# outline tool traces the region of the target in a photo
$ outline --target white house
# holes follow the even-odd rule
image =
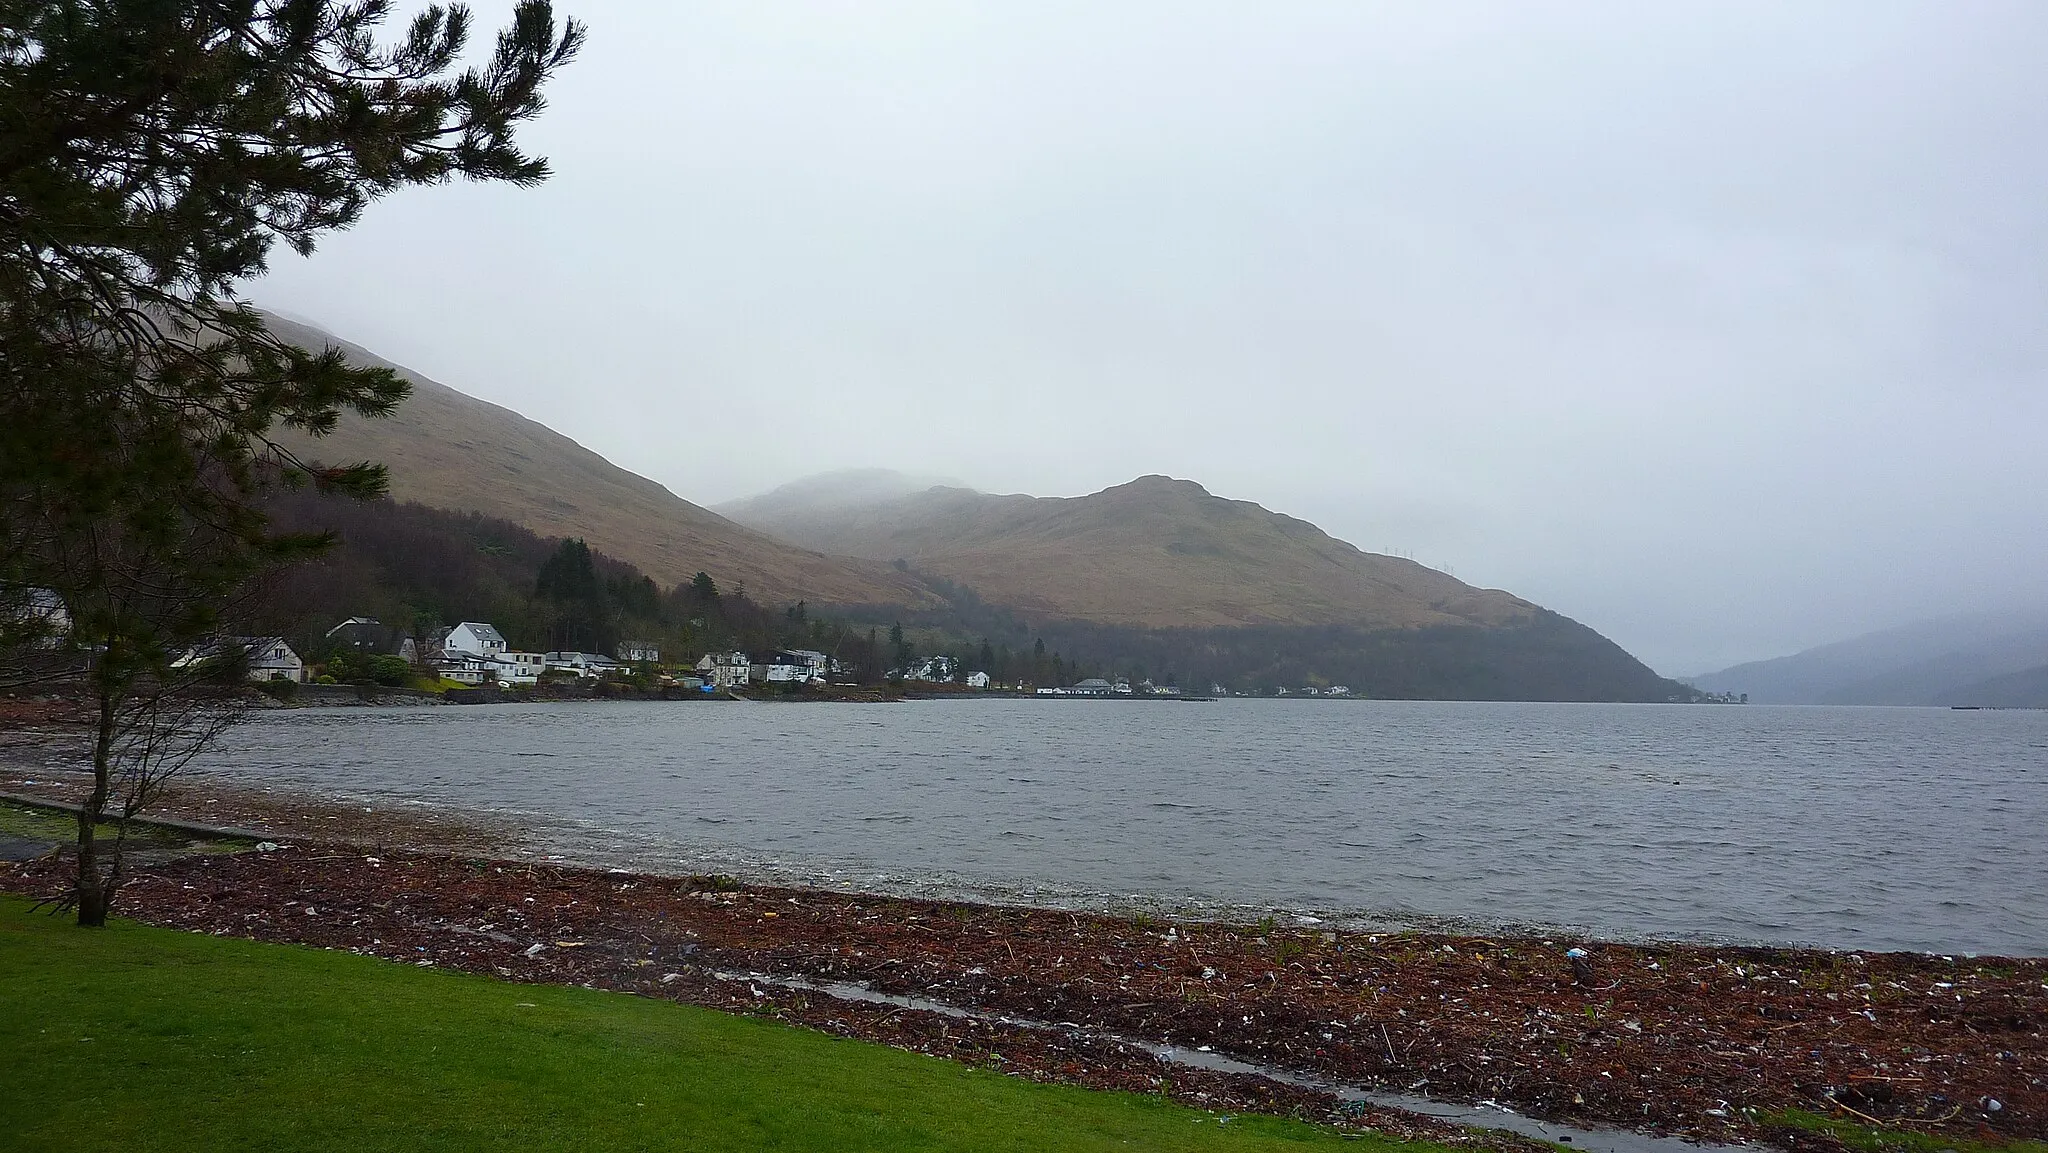
[[[617,659],[627,663],[658,663],[661,658],[659,646],[653,641],[626,640],[620,642],[616,649]]]
[[[489,665],[500,683],[528,685],[537,683],[539,676],[547,667],[546,654],[506,650],[490,658]]]
[[[256,682],[279,680],[301,682],[306,679],[304,662],[286,641],[279,637],[234,637],[224,639],[188,651],[172,662],[173,668],[187,668],[216,656],[231,646],[238,647],[247,655],[247,679]]]
[[[543,671],[572,673],[580,677],[600,677],[609,672],[625,668],[620,662],[604,655],[574,651],[550,651],[540,656]]]
[[[826,654],[812,650],[778,650],[765,661],[753,663],[750,672],[753,678],[768,683],[802,684],[809,683],[825,683],[833,661]]]
[[[839,671],[839,663],[825,653],[818,650],[782,650],[777,654],[778,658],[787,658],[806,667],[808,681],[823,682],[832,674]]]
[[[716,689],[727,689],[748,684],[751,673],[751,663],[746,654],[738,652],[724,652],[705,655],[694,667]]]
[[[264,637],[260,638],[236,638],[236,642],[243,644],[248,655],[250,679],[255,681],[284,680],[298,682],[306,680],[304,663],[297,653],[280,637]]]
[[[493,625],[481,622],[462,622],[450,630],[441,643],[442,653],[447,656],[463,655],[481,658],[495,657],[509,649],[506,640]]]
[[[966,683],[970,688],[985,689],[989,687],[990,679],[988,672],[978,671],[969,674],[966,679]]]
[[[0,586],[0,618],[4,618],[8,630],[24,634],[33,648],[54,649],[62,646],[72,627],[72,620],[61,597],[51,589],[25,586]]]
[[[1352,695],[1352,691],[1348,686],[1342,685],[1334,685],[1328,691],[1328,695],[1335,697],[1347,697]]]
[[[959,669],[957,658],[947,655],[932,657],[902,669],[891,671],[891,679],[932,683],[954,683]]]

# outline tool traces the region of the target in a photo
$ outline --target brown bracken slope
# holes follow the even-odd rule
[[[336,463],[370,460],[389,466],[394,498],[508,519],[545,536],[580,537],[603,553],[631,562],[665,586],[687,581],[702,569],[728,589],[742,582],[751,598],[770,604],[806,599],[818,604],[923,606],[938,602],[917,580],[878,562],[826,555],[785,544],[681,499],[660,484],[623,469],[544,425],[432,381],[314,328],[271,317],[273,331],[307,348],[340,347],[355,363],[393,367],[413,385],[412,395],[391,418],[371,421],[347,415],[333,434],[315,441],[300,437],[285,443],[308,458]]]
[[[985,601],[1042,616],[1134,627],[1220,627],[1254,625],[1345,625],[1382,629],[1455,624],[1501,626],[1530,620],[1537,606],[1502,591],[1478,589],[1412,561],[1364,552],[1306,522],[1266,510],[1255,503],[1219,498],[1192,481],[1150,475],[1085,497],[992,496],[962,488],[939,487],[854,505],[790,498],[826,486],[799,484],[725,507],[726,515],[801,546],[881,561],[905,560],[911,568],[969,586]]]

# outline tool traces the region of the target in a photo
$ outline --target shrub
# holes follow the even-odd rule
[[[257,690],[280,702],[290,701],[295,695],[298,688],[297,682],[280,677],[257,683]]]

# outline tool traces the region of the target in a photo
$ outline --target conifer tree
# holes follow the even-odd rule
[[[388,415],[408,391],[392,371],[349,365],[337,349],[305,350],[276,337],[238,293],[279,241],[306,255],[322,234],[354,224],[373,200],[405,187],[465,178],[531,185],[547,176],[546,162],[518,150],[514,131],[542,111],[544,83],[574,56],[585,34],[574,20],[558,25],[547,0],[520,0],[486,61],[457,71],[471,25],[464,6],[426,6],[389,42],[379,39],[389,0],[0,0],[0,587],[51,590],[68,609],[72,644],[96,653],[88,682],[99,707],[91,790],[82,813],[76,903],[81,923],[101,924],[118,878],[118,860],[102,871],[94,851],[94,827],[116,781],[143,768],[121,762],[136,732],[156,723],[130,706],[162,694],[178,654],[217,629],[233,597],[265,570],[315,553],[332,542],[323,534],[272,534],[258,504],[266,486],[298,483],[363,497],[384,491],[385,470],[366,461],[316,466],[275,443],[277,429],[325,434],[343,412]]]

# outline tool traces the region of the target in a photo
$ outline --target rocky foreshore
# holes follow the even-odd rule
[[[750,886],[722,878],[672,878],[378,847],[409,839],[368,828],[265,852],[196,855],[144,863],[120,895],[121,912],[147,922],[199,931],[334,948],[521,981],[585,984],[754,1013],[1049,1080],[1172,1095],[1213,1109],[1278,1111],[1405,1135],[1474,1140],[1460,1129],[1284,1080],[1162,1062],[1152,1045],[1215,1053],[1322,1081],[1466,1102],[1489,1101],[1563,1124],[1622,1127],[1707,1141],[1762,1141],[1793,1149],[1837,1148],[1835,1137],[1788,1122],[1794,1110],[1895,1131],[1990,1141],[2048,1138],[2048,961],[1701,946],[1630,946],[1579,940],[1337,932],[1296,924],[1219,925]],[[67,862],[61,853],[0,867],[0,888],[39,897],[62,888]],[[821,981],[919,999],[914,1005],[828,996]]]

